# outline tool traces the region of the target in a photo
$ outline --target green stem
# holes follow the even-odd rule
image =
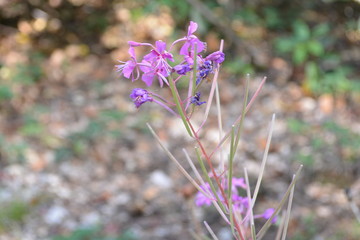
[[[229,160],[228,179],[228,193],[229,205],[230,221],[231,229],[233,234],[235,234],[234,227],[234,218],[233,214],[232,197],[232,183],[233,169],[234,149],[233,151],[234,145],[234,138],[235,140],[234,133],[235,131],[234,126],[232,126],[231,135],[230,151]]]
[[[193,135],[189,126],[188,122],[189,120],[187,119],[185,111],[183,105],[180,100],[180,97],[176,88],[176,86],[173,79],[170,76],[169,79],[169,84],[173,98],[177,108],[179,114],[188,133],[192,138],[193,136]]]
[[[226,212],[225,208],[217,193],[215,188],[212,182],[205,166],[204,163],[201,158],[200,153],[198,148],[197,147],[195,148],[196,152],[197,159],[200,165],[204,175],[205,175],[206,180],[209,184],[213,194],[215,197],[220,207],[223,212]]]
[[[249,74],[246,79],[245,92],[245,94],[243,102],[242,112],[238,129],[236,136],[235,144],[233,150],[233,158],[235,155],[235,153],[238,146],[242,130],[243,124],[243,122],[245,118],[246,112],[247,112],[246,109],[248,99],[249,91]]]

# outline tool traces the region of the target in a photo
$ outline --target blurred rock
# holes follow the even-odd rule
[[[329,114],[333,112],[334,104],[334,100],[332,95],[328,94],[325,94],[320,96],[318,102],[319,100],[319,107],[321,111],[325,114]]]
[[[224,240],[231,240],[233,239],[233,235],[232,234],[231,229],[230,229],[226,227],[227,228],[221,228],[217,234],[217,237],[218,235],[219,239]]]
[[[62,206],[58,205],[55,205],[48,209],[44,216],[44,220],[47,224],[52,225],[56,225],[62,223],[62,222],[69,213],[67,209]]]
[[[97,212],[92,212],[85,214],[81,219],[81,225],[86,226],[93,226],[98,224],[101,223],[101,218]]]
[[[273,58],[270,63],[270,72],[269,79],[273,79],[275,82],[281,86],[285,85],[288,81],[291,76],[292,72],[292,70],[291,66],[288,62],[281,58]]]
[[[149,181],[153,184],[162,189],[168,189],[173,187],[173,182],[171,178],[162,171],[160,170],[156,170],[150,174]]]
[[[299,102],[299,107],[301,112],[308,112],[312,111],[316,108],[317,104],[315,100],[313,98],[307,97],[302,98]]]

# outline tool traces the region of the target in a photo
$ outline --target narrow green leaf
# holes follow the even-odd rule
[[[196,147],[195,149],[197,158],[202,170],[207,182],[208,182],[212,191],[212,192],[216,199],[220,207],[223,212],[226,212],[226,209],[219,197],[217,192],[212,181],[201,157],[200,153],[198,148]]]
[[[306,59],[308,55],[306,46],[302,43],[296,46],[293,53],[293,60],[296,65],[303,64]]]
[[[257,234],[257,240],[261,240],[268,229],[271,225],[271,222],[273,219],[279,212],[283,206],[285,204],[286,200],[290,194],[290,192],[297,180],[303,167],[303,165],[300,165],[300,166],[295,175],[295,176],[292,181],[283,197],[272,215],[266,222],[264,225]]]
[[[301,21],[296,21],[293,26],[294,33],[297,39],[301,41],[304,41],[309,39],[311,34],[310,28],[309,27],[305,22]]]
[[[161,147],[169,157],[175,164],[178,168],[189,181],[201,192],[205,195],[205,196],[210,197],[196,182],[188,173],[182,166],[179,162],[171,153],[165,146],[161,141],[160,139],[148,122],[147,125],[151,133],[157,141]]]
[[[307,48],[310,54],[314,55],[315,56],[320,56],[324,53],[324,49],[322,44],[318,41],[316,40],[312,40],[308,42],[307,43]]]
[[[171,78],[169,78],[169,84],[173,98],[177,108],[179,114],[188,133],[192,138],[193,136],[193,135],[188,123],[187,117],[184,115],[186,114],[182,104],[180,101],[180,98],[178,93],[173,79]]]

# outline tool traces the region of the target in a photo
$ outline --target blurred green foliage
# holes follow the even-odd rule
[[[288,37],[280,37],[275,40],[275,44],[276,50],[282,53],[290,53],[292,56],[292,61],[297,65],[301,64],[312,59],[312,57],[321,57],[325,52],[325,46],[329,44],[329,34],[330,26],[327,24],[319,24],[311,29],[304,21],[298,20],[293,23],[292,30],[292,34]]]
[[[351,79],[351,75],[354,78],[354,69],[349,66],[345,66],[341,64],[341,59],[339,53],[329,51],[328,49],[332,49],[335,42],[336,42],[336,37],[330,33],[331,24],[327,23],[322,23],[311,27],[302,20],[298,20],[293,23],[291,36],[283,37],[279,37],[275,39],[275,47],[278,52],[284,56],[289,53],[292,58],[292,62],[297,66],[304,66],[304,72],[305,74],[304,83],[305,88],[316,95],[320,95],[324,93],[343,94],[349,92],[360,92],[360,79]]]
[[[68,235],[56,236],[51,239],[53,240],[135,240],[137,239],[132,232],[128,231],[115,237],[105,236],[103,232],[102,234],[102,228],[98,226],[93,226],[95,227],[84,228],[80,228],[75,230],[71,233]]]
[[[19,140],[15,142],[12,142],[8,141],[5,135],[0,133],[0,146],[1,158],[5,160],[6,163],[17,162],[23,162],[25,161],[25,157],[26,151],[29,147],[28,143],[22,140]]]
[[[0,102],[6,101],[11,99],[14,95],[10,87],[6,85],[2,85],[1,83],[0,88]]]
[[[340,228],[333,236],[329,237],[329,240],[335,240],[344,239],[355,240],[360,239],[360,223],[354,220],[354,221],[348,224],[346,224],[346,229],[344,228]]]
[[[323,154],[324,152],[333,151],[334,154],[339,154],[338,149],[341,149],[339,159],[355,163],[360,155],[359,147],[360,139],[360,135],[355,133],[349,129],[342,126],[335,122],[330,120],[325,122],[320,126],[314,126],[308,123],[301,120],[295,119],[289,119],[287,122],[288,128],[295,134],[301,135],[306,137],[311,148],[311,152],[307,153],[300,152],[300,151],[295,154],[297,160],[301,161],[304,165],[311,166],[313,165],[315,160],[313,154]],[[331,144],[327,143],[326,139],[328,134],[332,134],[335,138],[335,144],[336,148]]]
[[[319,232],[315,223],[316,221],[314,216],[312,215],[308,215],[301,219],[301,228],[300,226],[296,232],[295,232],[293,237],[290,239],[295,240],[308,240],[315,239],[315,236],[316,238],[318,232]]]
[[[0,66],[0,104],[9,101],[15,97],[17,98],[22,97],[16,92],[13,90],[25,87],[30,86],[40,81],[41,78],[44,77],[44,72],[42,66],[44,60],[44,56],[40,53],[36,51],[29,51],[27,55],[28,55],[28,60],[24,62],[15,64],[14,66],[5,66],[7,65]]]
[[[181,22],[185,19],[189,17],[189,13],[191,9],[191,6],[185,1],[162,0],[161,0],[157,0],[159,1],[149,1],[146,5],[144,9],[144,13],[148,14],[156,12],[164,6],[166,6],[170,8],[171,9],[176,10],[176,14],[173,15],[175,21],[177,22]]]
[[[344,94],[353,92],[358,94],[360,91],[360,79],[351,79],[350,76],[354,76],[354,69],[348,66],[337,66],[336,68],[326,71],[313,61],[308,61],[305,67],[305,86],[315,94],[318,95],[325,93],[338,94]],[[335,58],[337,57],[333,56]]]
[[[119,123],[126,117],[126,113],[119,111],[115,109],[109,109],[107,110],[103,110],[98,113],[97,117],[89,119],[89,121],[84,129],[80,131],[70,134],[66,139],[61,146],[55,149],[56,161],[64,160],[68,159],[72,157],[83,157],[93,145],[105,138],[119,138],[122,134],[121,127]]]
[[[44,74],[42,67],[42,62],[44,61],[44,57],[41,53],[34,51],[36,52],[29,52],[28,57],[29,55],[29,61],[26,63],[22,63],[16,64],[15,68],[11,69],[11,73],[10,78],[13,81],[20,84],[26,85],[30,85],[39,81]]]
[[[24,221],[26,216],[30,213],[30,204],[23,200],[19,199],[13,199],[12,201],[6,202],[1,202],[0,215],[0,233],[4,231],[11,230],[12,227],[17,226],[20,224]]]
[[[235,75],[241,75],[243,76],[247,74],[251,74],[251,75],[255,74],[255,70],[256,71],[253,65],[244,61],[241,57],[237,57],[232,61],[225,61],[224,64],[224,69],[228,72]]]

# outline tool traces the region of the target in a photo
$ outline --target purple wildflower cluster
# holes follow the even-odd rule
[[[239,189],[248,189],[243,178],[232,178],[232,187],[231,191],[232,205],[234,211],[242,215],[244,220],[249,220],[247,216],[250,204],[248,197],[243,197],[239,195]],[[213,200],[217,200],[216,199],[211,190],[209,183],[205,183],[205,185],[200,186],[207,194],[213,198],[206,197],[200,190],[196,195],[195,198],[195,204],[198,206],[210,206]],[[254,218],[263,218],[267,220],[271,217],[275,210],[272,208],[268,208],[263,213],[258,215],[254,215]],[[227,190],[227,181],[224,179],[222,184],[224,189]],[[275,216],[272,220],[273,224],[278,220]],[[222,197],[220,192],[216,194],[221,198],[219,199],[223,201]]]
[[[218,68],[220,64],[224,61],[225,57],[224,53],[220,51],[213,52],[204,58],[200,54],[206,50],[206,43],[201,41],[194,34],[198,27],[197,23],[191,21],[188,30],[187,35],[174,41],[170,46],[169,50],[167,50],[167,44],[160,40],[155,42],[155,46],[149,43],[141,43],[132,41],[128,41],[129,47],[130,60],[125,62],[119,61],[121,63],[115,66],[117,72],[118,72],[126,78],[135,81],[140,79],[149,87],[153,84],[154,80],[158,81],[160,86],[169,85],[169,81],[179,82],[182,77],[186,76],[190,77],[190,73],[195,72],[196,76],[196,85],[198,85]],[[171,108],[176,105],[145,89],[135,88],[130,95],[135,104],[136,108],[147,102],[154,102],[159,104],[174,114]],[[140,60],[138,60],[135,53],[136,47],[149,47],[151,51]],[[187,100],[191,104],[199,106],[205,103],[200,101],[200,92],[196,92],[194,96],[188,96]],[[178,64],[174,64],[174,56],[171,52],[177,44],[182,44],[178,54],[181,60]],[[194,65],[197,66],[194,72]]]
[[[188,133],[197,143],[202,154],[197,155],[199,161],[205,160],[210,168],[210,174],[203,169],[204,173],[215,180],[216,186],[210,186],[210,181],[199,186],[189,174],[185,174],[200,191],[195,195],[195,205],[200,206],[206,206],[215,205],[221,214],[224,218],[237,232],[233,231],[235,238],[244,240],[241,225],[248,226],[254,218],[272,219],[272,223],[276,222],[275,212],[273,208],[266,209],[262,214],[252,215],[253,204],[249,198],[240,194],[249,188],[245,183],[243,178],[233,178],[232,169],[219,176],[213,166],[211,157],[221,146],[224,141],[233,132],[229,132],[223,138],[212,153],[208,154],[200,140],[199,133],[207,118],[217,84],[217,73],[221,64],[226,58],[222,51],[223,43],[221,43],[220,51],[216,51],[205,56],[201,55],[206,51],[206,44],[200,40],[194,34],[198,27],[197,23],[190,22],[186,36],[176,40],[168,47],[166,43],[160,40],[153,44],[128,41],[130,59],[115,66],[117,72],[133,82],[141,79],[147,87],[151,87],[157,80],[161,88],[169,87],[173,100],[167,100],[156,93],[142,88],[134,88],[130,95],[137,109],[146,102],[152,102],[161,106],[176,116],[181,118]],[[198,130],[194,126],[190,120],[195,108],[207,103],[204,119]],[[215,74],[211,86],[208,103],[201,100],[201,91],[202,83],[207,82],[211,74]],[[177,84],[184,81],[188,84],[188,90],[187,97],[182,98],[177,88]],[[134,50],[139,47],[144,47],[150,50],[140,60]],[[231,163],[235,154],[232,147],[236,147],[237,143],[232,143],[230,149]],[[147,125],[162,147],[166,149],[150,126]],[[240,124],[244,114],[242,113],[233,126]],[[180,165],[174,157],[166,150],[172,160]],[[229,214],[230,219],[226,218],[225,214]],[[179,49],[176,55],[174,49]],[[231,184],[227,181],[231,178]],[[249,103],[257,96],[255,95]]]

